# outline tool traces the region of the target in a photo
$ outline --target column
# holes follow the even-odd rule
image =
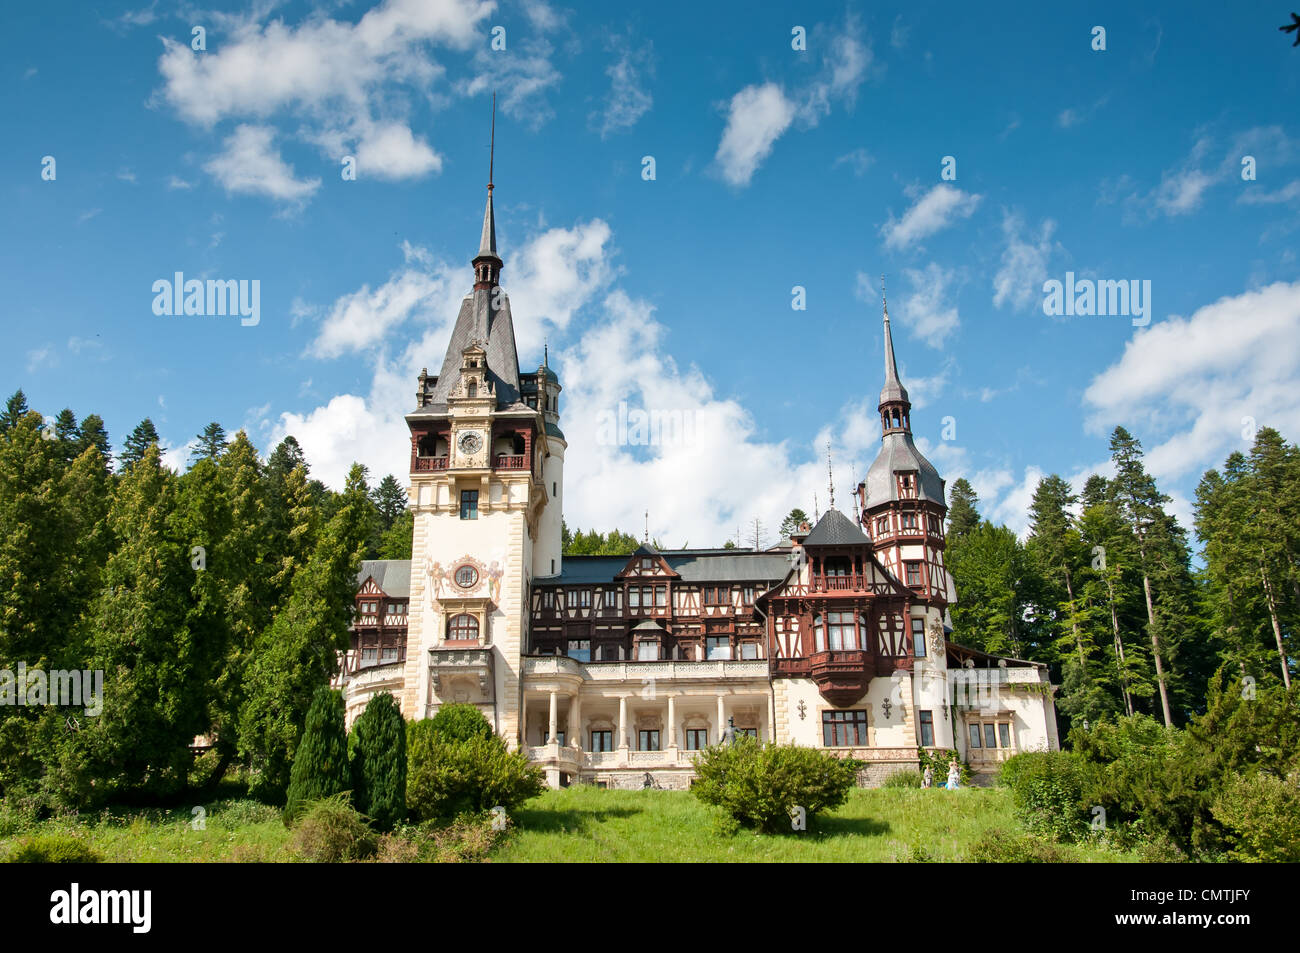
[[[667,748],[675,750],[678,746],[678,742],[676,732],[675,701],[675,696],[670,694],[667,700],[667,721],[668,741]]]
[[[581,749],[582,745],[580,701],[580,696],[575,693],[570,700],[568,724],[568,745]]]
[[[527,692],[522,694],[520,714],[520,736],[521,744],[526,748],[529,744],[527,733]]]
[[[558,693],[553,689],[549,694],[549,718],[547,744],[553,744],[557,742],[558,714]]]
[[[717,721],[718,725],[717,734],[717,743],[721,743],[724,737],[724,733],[727,727],[725,716],[724,696],[720,693],[717,697]]]
[[[625,695],[620,697],[619,708],[619,717],[618,732],[619,748],[624,751],[628,748],[627,729],[627,697]]]

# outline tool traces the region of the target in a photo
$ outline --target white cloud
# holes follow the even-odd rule
[[[457,86],[464,96],[474,97],[493,91],[498,91],[498,104],[502,111],[518,121],[535,129],[553,117],[554,113],[546,94],[560,83],[562,76],[551,63],[552,46],[546,39],[532,38],[522,42],[517,46],[512,43],[503,51],[480,49],[474,56],[476,75]]]
[[[1204,193],[1215,181],[1212,176],[1197,169],[1187,169],[1174,172],[1165,172],[1160,185],[1153,193],[1151,199],[1156,209],[1170,216],[1185,215],[1199,207]]]
[[[301,203],[312,195],[320,186],[320,178],[302,180],[295,178],[293,167],[285,162],[273,144],[274,132],[270,127],[240,124],[225,141],[224,150],[204,165],[204,169],[216,179],[228,192],[261,195],[286,203]]]
[[[946,337],[960,325],[957,307],[949,303],[951,296],[950,288],[956,276],[956,272],[932,262],[924,270],[906,269],[904,273],[911,286],[911,293],[902,300],[900,312],[909,331],[931,347],[941,347]]]
[[[402,123],[382,123],[366,130],[358,142],[356,154],[358,178],[373,177],[392,180],[401,180],[441,172],[443,162],[442,157],[432,149],[424,139],[415,137],[410,128]]]
[[[800,98],[803,103],[801,112],[805,121],[812,125],[830,112],[832,100],[844,100],[850,109],[855,103],[858,88],[865,79],[873,58],[871,48],[860,38],[860,31],[855,21],[849,20],[845,27],[835,29],[831,34],[827,54],[823,60],[820,74],[808,87]]]
[[[1233,449],[1247,450],[1251,440],[1243,433],[1251,419],[1258,426],[1272,426],[1287,434],[1300,431],[1300,405],[1295,396],[1300,385],[1300,283],[1279,283],[1223,299],[1200,308],[1188,318],[1174,317],[1138,331],[1118,361],[1094,377],[1083,397],[1090,410],[1088,428],[1103,434],[1119,423],[1145,435],[1147,469],[1159,478],[1173,478],[1219,464]]]
[[[1041,222],[1037,236],[1024,237],[1024,224],[1018,216],[1010,212],[1004,212],[1002,228],[1006,243],[994,281],[993,305],[999,309],[1009,304],[1016,310],[1023,310],[1033,302],[1040,300],[1043,283],[1047,278],[1050,257],[1053,249],[1052,235],[1056,225],[1050,218]]]
[[[900,219],[895,220],[891,214],[889,221],[880,228],[886,246],[892,249],[904,249],[943,229],[955,221],[968,218],[973,214],[981,199],[981,195],[967,193],[953,186],[940,183],[919,197]]]
[[[1300,200],[1300,179],[1290,181],[1286,186],[1271,192],[1263,190],[1244,191],[1238,199],[1238,203],[1259,205],[1268,204],[1284,204]]]
[[[837,168],[841,165],[848,164],[856,177],[861,177],[875,160],[864,148],[860,147],[836,158],[832,168]]]
[[[654,61],[652,45],[648,42],[635,50],[626,40],[619,39],[613,44],[619,57],[605,70],[612,84],[601,109],[588,116],[591,126],[598,131],[602,139],[612,133],[631,128],[652,107],[653,98],[646,86],[654,74]]]
[[[50,344],[30,350],[26,354],[26,368],[29,373],[34,373],[44,368],[56,366],[58,362],[54,347]]]
[[[771,152],[776,141],[789,127],[795,116],[795,107],[777,84],[770,83],[746,87],[734,95],[730,103],[727,123],[715,157],[720,166],[724,179],[733,186],[747,186],[759,166]]]
[[[170,175],[165,186],[170,190],[189,190],[194,187],[191,183],[174,175]]]

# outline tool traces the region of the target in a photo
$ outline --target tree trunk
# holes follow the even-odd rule
[[[1068,568],[1064,572],[1064,576],[1069,602],[1072,629],[1082,669],[1086,666],[1085,655],[1079,631],[1074,605],[1074,596],[1072,588],[1072,582]]]
[[[1145,568],[1145,556],[1143,556],[1144,567],[1143,572],[1143,584],[1150,636],[1152,644],[1154,661],[1165,723],[1166,727],[1172,727],[1172,721],[1167,689],[1154,612],[1149,576]]]
[[[1126,714],[1131,717],[1134,713],[1131,693],[1129,689],[1126,661],[1118,619],[1113,584],[1111,580],[1106,579],[1107,584],[1117,662],[1119,669],[1122,695],[1125,705]]]
[[[1272,627],[1280,660],[1284,686],[1289,690],[1291,686],[1287,656],[1285,650],[1277,612],[1273,587],[1267,575],[1263,562],[1260,563],[1260,570],[1269,610]]]

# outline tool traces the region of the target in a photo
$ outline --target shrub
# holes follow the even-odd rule
[[[920,788],[922,784],[922,777],[920,773],[909,769],[895,772],[886,777],[882,784],[883,788]]]
[[[353,808],[345,793],[303,804],[291,840],[291,850],[304,860],[321,863],[335,863],[359,860],[372,856],[376,849],[376,840],[366,818]]]
[[[1063,863],[1071,861],[1069,853],[1061,847],[1031,834],[1022,834],[1000,829],[995,829],[986,832],[972,844],[967,853],[967,860],[976,863]]]
[[[851,759],[841,759],[810,748],[762,744],[751,738],[742,738],[735,745],[710,746],[696,761],[696,779],[691,790],[701,802],[720,807],[741,825],[767,833],[792,830],[792,812],[797,807],[803,808],[809,821],[818,814],[842,806],[855,782],[859,763]]]
[[[480,814],[499,806],[509,810],[540,794],[544,788],[544,775],[540,768],[530,764],[523,752],[508,752],[504,741],[495,735],[454,742],[440,740],[436,733],[415,723],[408,737],[407,807],[415,818],[422,821],[451,818],[464,813]]]
[[[464,863],[483,862],[508,834],[510,822],[507,817],[504,824],[498,823],[496,815],[488,814],[462,815],[445,825],[429,824],[400,828],[386,838],[379,859],[386,862]]]
[[[407,772],[406,726],[397,703],[391,694],[384,692],[373,697],[355,724],[356,743],[352,756],[353,799],[358,809],[369,816],[378,830],[388,831],[405,817]]]
[[[492,725],[476,706],[466,704],[452,704],[442,706],[428,722],[428,728],[439,741],[450,743],[471,741],[477,738],[490,738],[494,736]]]
[[[349,790],[351,781],[344,727],[345,716],[342,694],[323,686],[317,689],[309,707],[302,736],[293,758],[285,810],[286,823],[292,822],[306,802],[328,798]]]
[[[1007,761],[1001,779],[1011,787],[1016,816],[1033,832],[1054,840],[1071,841],[1083,835],[1089,828],[1090,817],[1084,797],[1086,771],[1080,759],[1070,751],[1022,752]]]
[[[103,856],[85,843],[81,838],[68,834],[38,834],[21,839],[12,846],[4,859],[6,863],[98,863],[103,861]]]
[[[1236,860],[1283,863],[1300,861],[1300,792],[1295,784],[1264,773],[1258,773],[1251,776],[1236,775],[1228,781],[1213,802],[1212,811],[1214,818],[1227,829],[1229,842],[1233,845],[1231,856]]]
[[[3,798],[0,802],[0,837],[8,837],[25,832],[35,827],[39,820],[39,810],[34,798],[20,798],[16,796]]]
[[[237,799],[215,805],[210,813],[228,827],[238,827],[262,823],[280,819],[282,813],[273,807],[251,799]]]

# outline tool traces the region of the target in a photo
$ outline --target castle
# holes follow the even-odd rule
[[[533,373],[519,370],[509,298],[502,287],[490,182],[471,294],[463,299],[440,371],[420,374],[414,408],[406,417],[411,434],[409,499],[414,519],[411,561],[367,561],[361,569],[352,641],[336,683],[344,690],[349,724],[376,692],[392,692],[407,718],[428,718],[444,703],[478,706],[502,737],[544,768],[552,787],[578,782],[614,787],[686,787],[697,751],[738,734],[834,751],[866,762],[862,784],[918,764],[918,748],[957,749],[977,773],[988,774],[1015,751],[1059,747],[1050,681],[1043,665],[989,655],[951,642],[948,608],[958,597],[944,561],[945,483],[913,443],[908,394],[897,373],[887,305],[884,310],[884,383],[879,402],[883,447],[853,496],[852,517],[834,508],[769,550],[710,549],[660,550],[646,543],[629,556],[564,556],[561,543],[566,439],[560,425],[560,379],[545,361]]]

